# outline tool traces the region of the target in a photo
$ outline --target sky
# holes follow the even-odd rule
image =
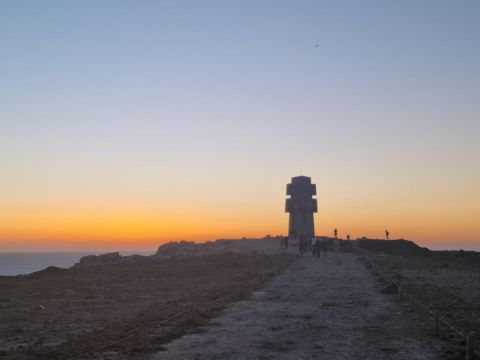
[[[433,249],[480,249],[480,1],[245,1],[39,1],[5,0],[0,1],[0,251],[152,250],[165,241],[186,239],[194,241],[287,234],[289,216],[284,212],[285,188],[292,176],[308,175],[317,186],[318,212],[315,216],[316,233],[330,236],[336,226],[340,236],[381,238],[387,228],[392,238],[406,238]]]

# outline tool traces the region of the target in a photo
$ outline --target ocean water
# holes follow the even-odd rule
[[[80,260],[81,257],[88,255],[97,255],[101,253],[89,252],[58,252],[56,253],[0,253],[0,276],[11,275],[17,275],[26,274],[44,269],[49,266],[54,266],[64,268],[69,268]],[[136,252],[121,252],[122,255],[130,255],[135,254],[146,255],[150,255],[154,253]]]

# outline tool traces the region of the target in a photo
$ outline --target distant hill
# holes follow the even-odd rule
[[[412,241],[403,239],[393,240],[373,239],[363,238],[359,238],[359,246],[361,249],[373,252],[382,252],[394,255],[415,256],[421,256],[430,255],[432,252],[428,248],[419,246]]]

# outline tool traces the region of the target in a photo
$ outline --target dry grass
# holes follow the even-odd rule
[[[479,346],[478,330],[480,326],[480,254],[476,253],[451,252],[433,252],[428,256],[397,256],[381,254],[371,254],[367,256],[374,265],[373,269],[381,278],[392,279],[402,283],[408,293],[434,312],[438,312],[441,317],[465,335],[473,331],[477,333],[476,345]],[[441,324],[440,335],[442,345],[443,359],[464,359],[465,339],[454,332],[445,325]],[[429,333],[433,333],[433,319],[431,315],[419,306],[415,306],[412,316],[419,326]]]
[[[202,325],[230,302],[243,298],[260,287],[273,275],[279,272],[293,260],[289,257],[249,254],[224,253],[226,254],[174,258],[158,260],[151,257],[130,263],[122,263],[94,268],[65,270],[53,269],[22,277],[0,277],[1,310],[0,315],[0,350],[11,359],[64,359],[83,352],[90,352],[135,332],[141,325],[149,328],[151,349],[160,349],[162,344]],[[138,351],[140,342],[138,336],[134,334],[130,339],[108,348],[128,353]]]

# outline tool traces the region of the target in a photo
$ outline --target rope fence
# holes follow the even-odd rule
[[[465,356],[466,360],[472,360],[476,357],[480,357],[480,353],[475,350],[475,339],[476,335],[474,332],[466,333],[463,331],[458,329],[445,318],[441,316],[439,311],[434,310],[407,292],[407,289],[400,283],[392,279],[387,279],[385,276],[385,272],[377,266],[372,263],[369,259],[364,256],[361,258],[373,269],[382,274],[384,278],[398,288],[398,298],[401,300],[407,300],[413,310],[413,304],[415,304],[421,308],[433,318],[433,327],[435,336],[439,337],[442,324],[446,326],[457,335],[465,340]],[[371,253],[357,248],[357,252],[362,255],[368,255]]]
[[[104,351],[116,345],[123,343],[132,338],[137,337],[142,351],[149,351],[149,334],[153,328],[166,324],[192,311],[191,308],[179,312],[168,318],[150,325],[151,326],[142,325],[124,337],[121,338],[98,348],[84,352],[68,357],[71,360],[80,359],[94,353]],[[252,286],[260,280],[264,280],[266,276],[265,274],[261,274],[249,281],[245,282],[240,286],[227,294],[212,301],[206,304],[210,307],[218,307],[228,299],[244,291],[246,287]],[[288,265],[289,261],[286,261],[284,265]]]
[[[475,356],[480,358],[480,353],[475,350],[475,335],[473,332],[467,334],[463,331],[457,328],[437,312],[407,292],[407,289],[400,283],[392,279],[388,279],[384,276],[387,281],[397,287],[398,295],[399,300],[407,300],[413,310],[413,304],[415,304],[431,316],[433,320],[433,328],[435,336],[439,336],[442,325],[446,326],[457,335],[465,340],[465,356],[466,360],[474,360]],[[93,353],[104,351],[114,346],[125,342],[137,336],[142,351],[148,351],[149,347],[149,332],[154,328],[170,322],[190,312],[192,309],[186,309],[175,314],[170,317],[149,326],[143,325],[138,328],[124,337],[107,344],[98,348],[69,357],[72,360],[79,359]],[[218,306],[225,302],[226,300],[243,291],[246,287],[254,285],[258,281],[264,279],[264,274],[255,277],[253,280],[246,282],[241,286],[222,297],[208,303],[210,307]],[[373,269],[385,275],[384,271],[379,270],[377,266],[364,256],[361,258]],[[367,255],[370,253],[357,248],[357,252],[362,255]]]

